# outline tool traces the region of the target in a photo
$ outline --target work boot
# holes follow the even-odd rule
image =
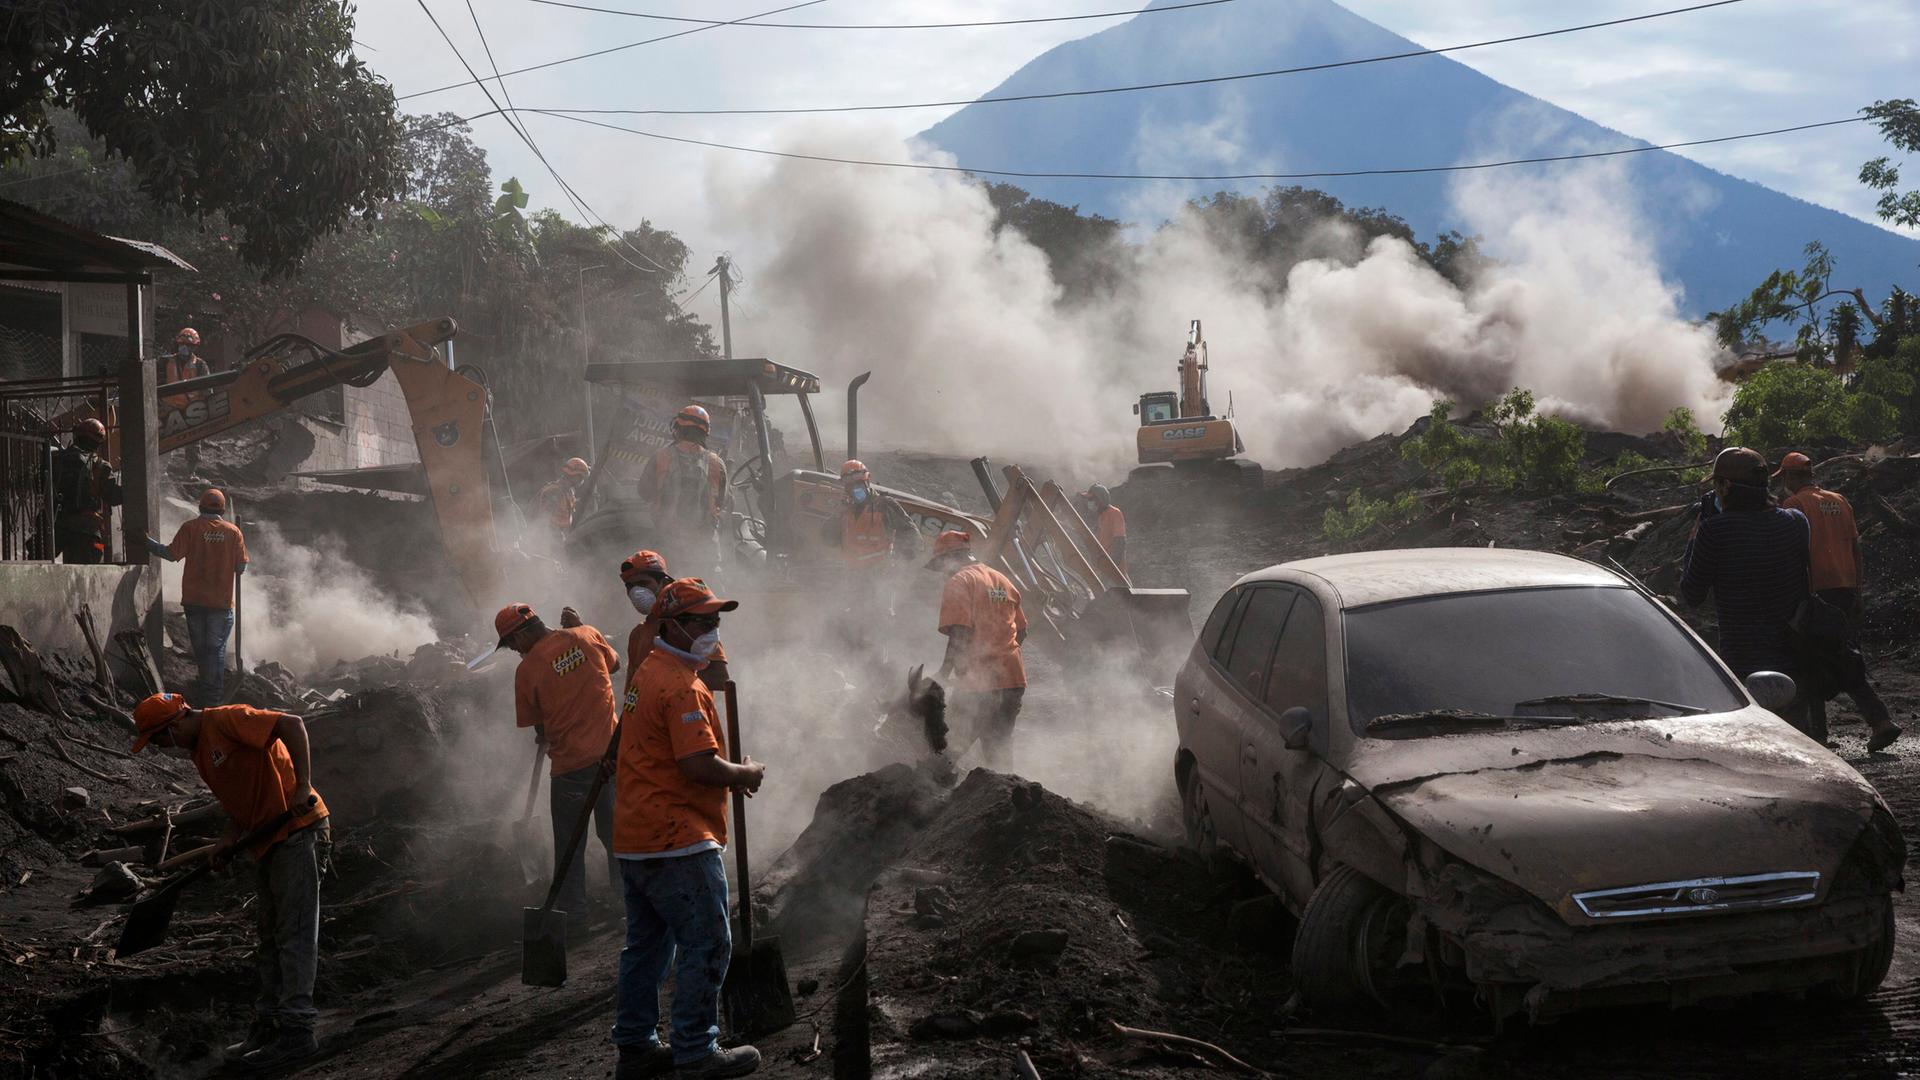
[[[239,1062],[245,1067],[251,1069],[266,1069],[276,1067],[311,1056],[319,1051],[314,1031],[304,1028],[282,1029],[275,1040],[241,1057]]]
[[[674,1072],[672,1050],[664,1045],[655,1043],[650,1046],[638,1047],[621,1046],[614,1080],[637,1080],[668,1075]]]
[[[1903,729],[1889,720],[1885,725],[1874,730],[1867,743],[1868,752],[1878,752],[1885,749],[1897,740],[1903,733]]]
[[[275,1041],[278,1035],[278,1028],[272,1019],[264,1017],[254,1019],[249,1027],[247,1036],[244,1041],[224,1047],[224,1055],[231,1060],[237,1060]]]
[[[742,1045],[729,1049],[720,1049],[707,1057],[694,1062],[678,1066],[676,1075],[685,1078],[725,1078],[746,1076],[757,1070],[761,1057],[757,1049],[750,1045]]]

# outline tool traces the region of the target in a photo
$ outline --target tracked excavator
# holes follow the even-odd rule
[[[1238,456],[1246,451],[1229,408],[1225,415],[1215,415],[1207,393],[1208,353],[1200,319],[1191,320],[1185,350],[1179,363],[1180,390],[1143,393],[1133,410],[1140,419],[1136,437],[1139,466],[1130,473],[1129,482],[1150,482],[1174,478],[1220,480],[1237,487],[1259,488],[1262,476],[1259,465]]]
[[[367,387],[388,371],[393,372],[406,400],[421,461],[445,546],[471,602],[482,611],[497,598],[501,573],[494,546],[493,510],[484,447],[488,391],[472,374],[452,368],[438,347],[456,335],[455,320],[441,317],[390,331],[336,351],[295,333],[278,334],[247,351],[242,362],[232,370],[159,386],[159,449],[163,454],[271,415],[307,396],[342,385]],[[119,460],[118,404],[110,402],[104,422],[109,431],[107,455],[116,466]],[[53,420],[52,429],[65,432],[95,411],[90,404]]]

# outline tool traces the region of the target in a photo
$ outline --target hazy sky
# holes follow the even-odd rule
[[[1730,6],[1551,39],[1468,51],[1454,57],[1509,85],[1656,144],[1847,117],[1875,99],[1920,96],[1920,5],[1910,0],[1744,0]],[[1119,23],[1114,19],[998,28],[891,31],[720,27],[506,80],[519,107],[623,108],[824,105],[967,98],[985,93],[1025,62],[1054,45]],[[629,227],[644,217],[687,238],[702,268],[730,230],[710,217],[705,189],[710,168],[765,168],[754,159],[587,128],[558,118],[532,116],[527,127],[553,164],[603,217]],[[1854,180],[1860,162],[1885,151],[1870,127],[1855,126],[1685,151],[1708,166],[1871,220],[1872,200]],[[1346,7],[1426,46],[1437,47],[1661,10],[1687,0],[1452,0],[1349,0]],[[568,9],[525,0],[472,0],[497,62],[506,70],[691,28],[680,24]],[[467,78],[415,0],[361,0],[356,35],[365,58],[402,96]],[[771,18],[791,22],[918,22],[1031,17],[1129,9],[1141,0],[829,0]],[[614,122],[675,135],[787,149],[848,123],[902,137],[926,128],[947,111],[923,110],[827,119],[764,117],[607,117]],[[498,116],[472,125],[500,177],[517,175],[540,204],[566,208],[551,177]],[[782,0],[579,0],[592,6],[714,19],[740,18],[780,6]],[[476,70],[491,74],[465,0],[426,0]],[[480,113],[492,108],[478,88],[469,87],[402,101],[405,111]],[[1111,73],[1113,81],[1229,72],[1180,70]],[[1142,17],[1167,21],[1208,19],[1205,7]],[[1012,167],[1065,168],[1072,161],[997,162]],[[1231,0],[1283,10],[1292,0]]]

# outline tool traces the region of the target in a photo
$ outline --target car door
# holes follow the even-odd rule
[[[1271,659],[1261,699],[1244,730],[1241,784],[1249,846],[1262,874],[1276,890],[1303,904],[1314,888],[1313,864],[1315,844],[1310,813],[1315,791],[1332,774],[1325,762],[1329,739],[1329,703],[1325,619],[1320,605],[1309,592],[1288,589],[1294,598]],[[1310,711],[1312,726],[1307,748],[1287,748],[1282,715],[1296,706]]]
[[[1188,703],[1198,717],[1196,727],[1205,730],[1206,756],[1196,747],[1196,758],[1207,784],[1208,804],[1219,840],[1250,861],[1255,859],[1245,818],[1245,795],[1240,785],[1247,728],[1259,707],[1271,656],[1285,622],[1293,594],[1272,584],[1248,584],[1230,623],[1199,673],[1195,695]]]

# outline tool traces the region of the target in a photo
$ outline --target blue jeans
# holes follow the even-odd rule
[[[224,660],[227,641],[233,627],[234,617],[232,609],[184,605],[191,647],[199,672],[199,680],[191,702],[198,707],[218,706],[223,703],[225,671]]]
[[[670,960],[674,962],[675,980],[670,1041],[676,1066],[702,1060],[717,1050],[719,995],[730,960],[731,938],[727,909],[728,889],[720,851],[713,850],[680,857],[646,860],[620,860],[628,919],[627,938],[620,955],[613,1040],[617,1046],[643,1049],[658,1044],[659,990]]]

